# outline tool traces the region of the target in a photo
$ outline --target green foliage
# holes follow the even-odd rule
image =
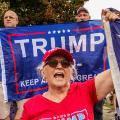
[[[6,11],[9,7],[9,3],[8,2],[4,2],[3,0],[3,2],[0,0],[0,25],[1,27],[3,23],[2,18],[4,16],[1,16],[5,13],[3,12]]]
[[[20,25],[35,25],[56,23],[60,23],[71,22],[75,21],[75,18],[76,10],[79,6],[83,6],[85,1],[89,1],[87,0],[1,0],[10,3],[10,9],[14,9],[18,15],[20,20]]]

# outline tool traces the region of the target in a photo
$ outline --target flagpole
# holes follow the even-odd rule
[[[107,49],[109,62],[112,76],[114,87],[116,94],[117,99],[119,107],[120,107],[120,69],[119,69],[115,54],[113,46],[111,34],[110,23],[103,18],[104,19],[102,19],[105,32],[106,39],[107,45]]]

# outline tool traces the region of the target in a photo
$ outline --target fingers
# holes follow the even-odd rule
[[[107,15],[105,14],[110,10],[108,9],[102,9],[102,11],[101,15],[103,16]]]
[[[102,18],[103,18],[107,21],[114,21],[119,18],[118,15],[113,12],[112,12],[108,9],[104,9],[106,10],[102,10]]]

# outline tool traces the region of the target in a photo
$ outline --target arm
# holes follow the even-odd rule
[[[95,82],[96,92],[98,100],[100,100],[104,98],[108,93],[112,91],[114,87],[113,84],[112,80],[111,71],[109,70],[107,70],[99,74],[95,77]]]

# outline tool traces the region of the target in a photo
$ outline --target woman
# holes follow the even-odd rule
[[[112,90],[113,90],[113,84],[111,76],[110,70],[101,73],[94,78],[83,83],[78,82],[76,83],[71,83],[71,80],[73,80],[75,76],[75,64],[74,64],[72,55],[66,50],[61,48],[56,48],[46,52],[43,58],[41,65],[38,66],[38,70],[46,81],[48,82],[48,91],[46,92],[42,95],[38,95],[34,97],[25,103],[24,107],[24,111],[21,119],[24,120],[52,120],[54,119],[59,120],[57,119],[62,120],[67,119],[65,120],[73,119],[78,120],[76,119],[83,120],[94,120],[93,113],[93,105],[98,101],[102,99]]]

